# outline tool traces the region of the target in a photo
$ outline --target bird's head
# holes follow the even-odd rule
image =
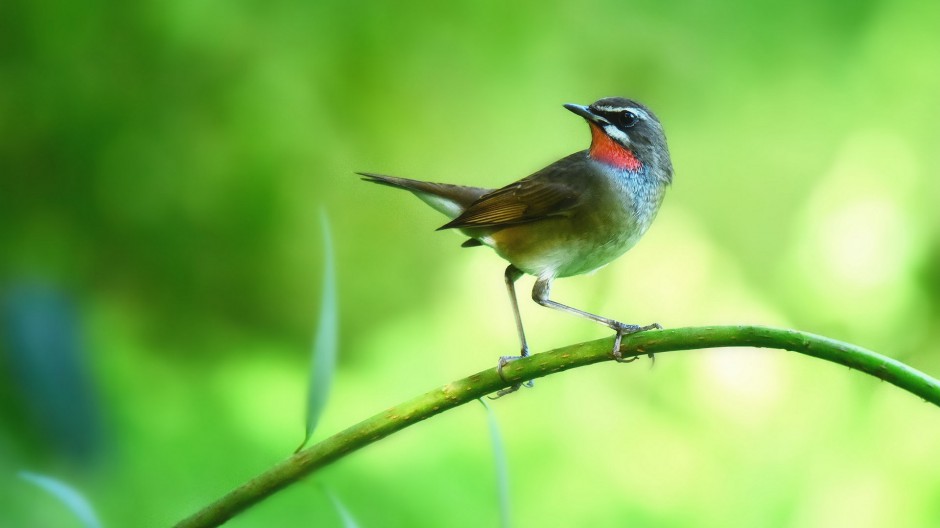
[[[651,175],[667,183],[672,183],[673,170],[665,136],[661,123],[652,111],[637,101],[620,97],[606,97],[586,106],[566,103],[564,107],[582,117],[589,123],[592,134],[592,143],[588,154],[596,160],[621,169],[635,172],[645,169]]]

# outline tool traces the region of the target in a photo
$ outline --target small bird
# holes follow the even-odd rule
[[[616,361],[623,361],[620,346],[623,335],[662,327],[656,323],[644,326],[623,323],[562,304],[549,298],[553,279],[588,273],[606,265],[633,247],[650,226],[660,208],[666,189],[672,182],[673,169],[662,124],[649,108],[634,100],[608,96],[589,105],[565,104],[565,108],[585,119],[590,129],[592,141],[589,149],[571,154],[520,180],[495,190],[475,187],[421,181],[369,173],[358,173],[367,181],[407,190],[452,220],[438,229],[457,229],[468,237],[462,247],[488,246],[510,263],[504,274],[505,284],[510,298],[521,348],[520,356],[501,356],[498,367],[499,374],[507,362],[530,355],[513,285],[524,273],[537,277],[531,296],[540,305],[587,318],[607,326],[616,332],[612,355]],[[518,384],[497,394],[518,390]]]

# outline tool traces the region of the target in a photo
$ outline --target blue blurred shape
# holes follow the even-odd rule
[[[496,472],[497,490],[499,502],[500,524],[501,528],[508,528],[511,526],[510,513],[509,478],[507,458],[504,444],[498,423],[494,412],[484,399],[480,398],[478,400],[486,410],[491,443],[494,457],[494,464]]]
[[[336,495],[325,486],[321,486],[322,490],[328,498],[335,509],[342,523],[343,528],[359,528],[358,523],[349,511]]]
[[[10,409],[23,417],[23,430],[14,431],[20,440],[44,449],[44,455],[57,455],[73,462],[84,464],[93,461],[100,450],[101,426],[92,386],[86,370],[87,355],[81,342],[78,313],[74,305],[65,293],[47,284],[29,281],[16,284],[2,298],[0,308],[0,379],[7,387]]]
[[[59,480],[47,476],[26,471],[20,471],[19,476],[23,479],[34,484],[56,498],[72,512],[80,521],[85,528],[101,528],[102,526],[90,502],[79,492],[74,488]]]

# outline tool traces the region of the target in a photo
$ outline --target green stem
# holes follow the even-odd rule
[[[572,345],[511,362],[504,370],[505,380],[501,379],[494,368],[458,380],[388,409],[324,440],[282,461],[176,525],[180,528],[212,527],[220,525],[240,512],[324,466],[384,437],[425,419],[514,384],[570,369],[612,359],[611,338]],[[758,347],[790,350],[850,367],[877,377],[940,407],[940,382],[902,363],[856,346],[824,337],[797,331],[753,326],[716,326],[671,329],[645,332],[625,337],[622,347],[623,357],[630,357],[681,350],[723,347]]]

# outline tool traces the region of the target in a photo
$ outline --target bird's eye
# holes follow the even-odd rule
[[[623,127],[632,127],[637,123],[639,119],[637,115],[630,111],[624,111],[619,114],[618,124]]]

